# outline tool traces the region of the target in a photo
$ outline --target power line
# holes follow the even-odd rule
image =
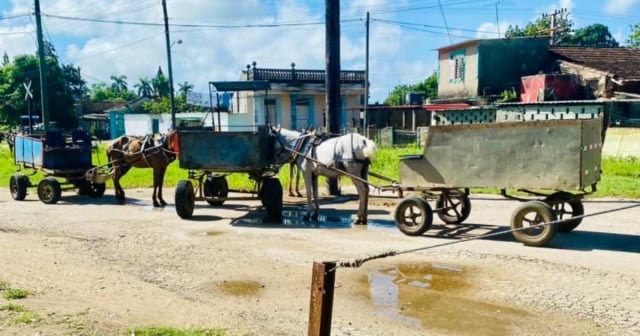
[[[427,28],[446,29],[447,27],[441,26],[423,24],[406,22],[392,20],[376,19],[370,19],[373,21],[395,25],[403,27],[423,27]],[[448,27],[450,28],[455,30],[462,31],[478,33],[496,34],[500,35],[494,31],[483,31],[479,30],[469,29],[454,27]],[[443,32],[439,34],[444,34]]]
[[[440,0],[438,0],[438,2],[443,19],[447,32],[449,39],[451,44],[453,44],[453,40],[451,36],[444,11]]]
[[[183,24],[175,23],[171,24],[172,27],[191,28],[207,28],[230,29],[255,28],[267,28],[290,27],[318,25],[324,25],[325,21],[318,21],[314,22],[294,22],[284,23],[262,24],[244,24],[240,25],[234,24],[235,25],[216,24]],[[104,23],[126,25],[150,26],[159,27],[163,27],[163,23],[133,21],[117,20],[112,20],[92,18],[75,17],[50,14],[42,14],[47,17],[64,20],[79,21],[99,23]],[[341,20],[342,23],[360,21],[362,19],[348,19],[346,20]]]

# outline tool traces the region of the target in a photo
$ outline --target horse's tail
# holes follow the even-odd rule
[[[376,143],[369,139],[365,139],[365,146],[362,151],[363,154],[366,159],[372,160],[375,158],[377,150]]]

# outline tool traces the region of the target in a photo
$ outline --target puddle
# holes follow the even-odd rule
[[[454,265],[431,263],[400,265],[396,267],[377,271],[363,278],[362,285],[379,313],[395,320],[424,328],[445,330],[456,335],[500,335],[509,334],[513,324],[530,315],[526,311],[481,301],[473,296],[474,287],[467,270]]]
[[[238,296],[252,296],[256,295],[259,291],[259,290],[265,286],[256,281],[246,280],[226,280],[226,281],[214,283],[208,286],[211,291],[220,291],[227,295]]]

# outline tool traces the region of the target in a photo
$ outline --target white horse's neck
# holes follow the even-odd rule
[[[301,137],[301,136],[300,132],[283,128],[282,127],[279,131],[281,135],[287,143],[291,143]]]

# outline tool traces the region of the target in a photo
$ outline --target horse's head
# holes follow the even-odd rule
[[[292,148],[292,144],[301,136],[298,132],[286,129],[279,127],[272,127],[270,135],[274,141],[270,141],[270,146],[273,151],[274,159],[274,163],[277,165],[281,165],[291,161],[293,155]]]

